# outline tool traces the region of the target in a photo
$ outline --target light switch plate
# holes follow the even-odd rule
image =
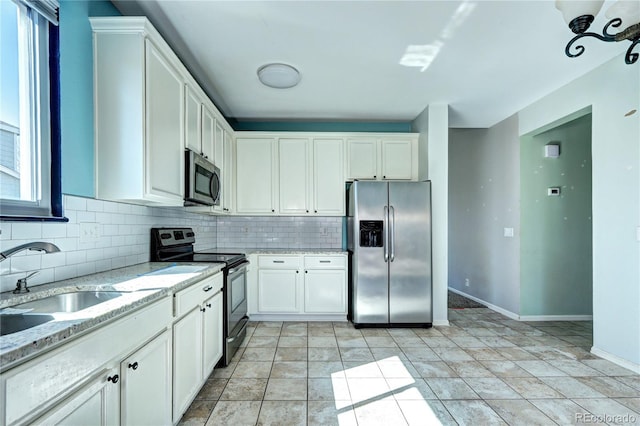
[[[504,237],[514,237],[514,228],[504,228]]]

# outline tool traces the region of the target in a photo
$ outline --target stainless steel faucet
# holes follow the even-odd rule
[[[47,253],[59,252],[60,250],[55,244],[47,242],[31,242],[17,246],[0,253],[0,262],[17,253],[26,250],[41,251]],[[27,279],[39,272],[38,270],[22,278],[17,281],[15,290],[12,293],[17,294],[29,292],[27,285]]]
[[[55,244],[47,242],[31,242],[29,243],[23,244],[12,248],[0,253],[0,262],[17,253],[26,250],[41,251],[47,253],[59,252],[60,250]]]

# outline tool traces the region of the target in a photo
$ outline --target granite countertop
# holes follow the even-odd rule
[[[216,250],[221,252],[238,253],[245,253],[246,255],[261,254],[267,255],[271,254],[276,255],[335,255],[348,254],[347,250],[340,249],[318,248],[288,248],[284,249],[274,248],[219,248],[211,250]],[[208,250],[199,250],[205,252]]]
[[[146,263],[48,284],[32,287],[30,293],[15,295],[10,292],[0,293],[0,314],[13,312],[11,306],[62,293],[80,291],[120,291],[125,293],[121,296],[73,313],[54,313],[54,320],[19,332],[0,336],[0,372],[10,368],[58,345],[98,327],[104,323],[120,317],[189,286],[194,283],[217,273],[223,268],[219,264],[154,262]]]

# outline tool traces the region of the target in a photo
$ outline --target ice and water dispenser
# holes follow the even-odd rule
[[[360,247],[383,247],[383,221],[359,221],[360,241]]]

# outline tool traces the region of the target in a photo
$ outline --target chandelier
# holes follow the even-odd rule
[[[600,10],[605,0],[556,0],[556,8],[561,11],[571,31],[577,35],[570,40],[565,49],[566,56],[574,58],[581,55],[585,49],[583,45],[575,43],[584,37],[592,37],[607,42],[616,42],[627,40],[631,42],[625,56],[625,61],[628,65],[637,62],[640,54],[632,51],[640,42],[640,0],[618,0],[606,11],[605,15],[609,21],[604,27],[601,34],[586,31],[589,27]],[[622,31],[611,33],[611,29],[622,27]]]

